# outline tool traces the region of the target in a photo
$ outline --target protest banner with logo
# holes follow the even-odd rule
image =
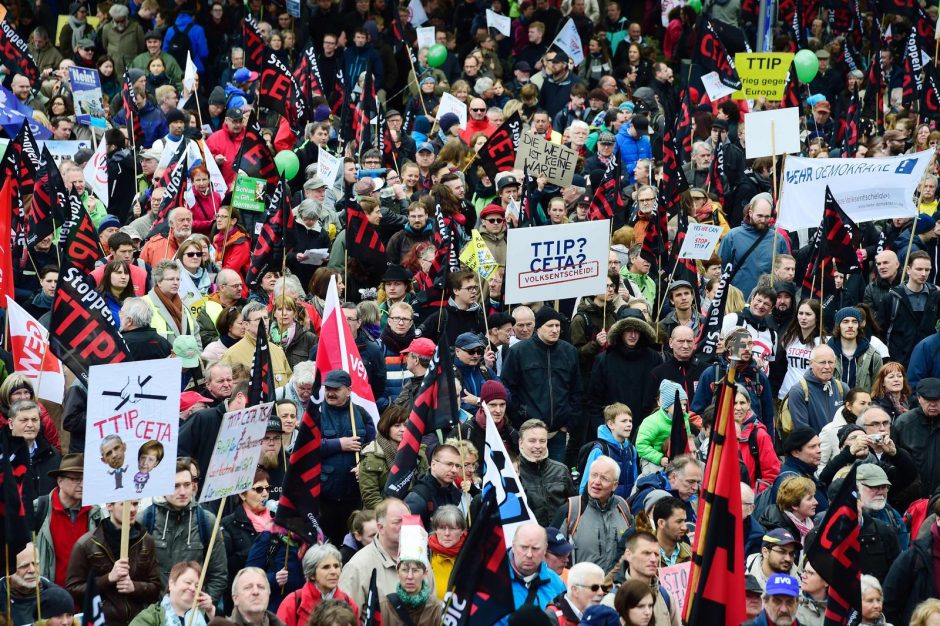
[[[722,226],[695,223],[689,225],[688,229],[679,253],[679,259],[690,259],[707,260],[710,258],[719,242],[723,230]]]
[[[7,311],[9,322],[9,335],[15,371],[24,375],[31,381],[39,398],[61,404],[64,396],[65,378],[62,363],[49,348],[48,331],[24,309],[7,295]]]
[[[69,70],[69,81],[72,89],[77,123],[84,125],[92,125],[92,118],[105,119],[105,113],[102,103],[102,92],[99,72],[94,68],[86,68],[71,66]]]
[[[748,113],[745,117],[749,142],[745,146],[747,159],[777,155],[799,153],[801,149],[800,134],[800,110],[797,106],[781,109]]]
[[[85,433],[83,506],[161,496],[173,493],[179,424],[180,386],[182,363],[180,359],[157,359],[135,362],[132,368],[124,363],[91,366],[89,373],[86,428]]]
[[[793,53],[735,53],[735,65],[742,83],[742,90],[734,92],[733,99],[754,99],[762,97],[769,101],[782,101],[789,71],[794,55]]]
[[[107,143],[102,141],[93,155],[86,164],[83,170],[84,179],[91,189],[94,194],[102,203],[107,209],[109,193],[108,184],[107,159]]]
[[[506,37],[511,37],[511,18],[508,16],[501,15],[495,12],[490,9],[486,9],[486,17],[487,27],[495,29],[498,32]]]
[[[471,270],[477,272],[483,280],[488,280],[498,268],[498,264],[495,258],[478,231],[474,228],[471,232],[471,239],[464,248],[458,259]]]
[[[226,413],[223,418],[209,465],[203,476],[203,485],[199,500],[201,504],[247,491],[252,486],[261,452],[261,446],[272,411],[273,403],[269,402]]]
[[[537,178],[543,176],[551,183],[562,187],[566,187],[571,184],[576,167],[578,155],[576,151],[569,147],[547,141],[541,136],[526,132],[521,135],[514,166],[518,170],[527,170],[530,177]]]
[[[243,175],[239,175],[236,179],[232,197],[232,204],[241,211],[246,211],[260,213],[264,212],[266,206],[267,182],[265,179],[251,177]]]
[[[507,235],[507,247],[515,252],[508,256],[505,281],[506,303],[517,303],[570,298],[604,293],[606,289],[610,220],[600,220],[559,225],[511,229]]]
[[[918,209],[913,200],[913,195],[934,155],[933,149],[916,153],[884,158],[856,159],[814,159],[792,156],[787,159],[784,168],[777,225],[787,230],[817,227],[822,219],[827,185],[847,216],[856,223],[893,218],[917,217]]]
[[[569,18],[565,25],[561,28],[551,46],[561,50],[572,60],[575,65],[579,65],[584,61],[585,57],[584,51],[580,35],[573,19]]]

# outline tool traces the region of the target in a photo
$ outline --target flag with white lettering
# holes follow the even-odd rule
[[[477,154],[476,159],[492,181],[499,172],[513,169],[522,131],[522,120],[519,112],[514,112],[492,133]]]
[[[0,23],[0,58],[5,66],[10,70],[11,74],[23,74],[29,81],[30,85],[37,85],[39,81],[39,70],[26,42],[17,32],[13,25],[4,18]]]
[[[48,331],[24,309],[7,295],[6,302],[9,327],[8,331],[15,372],[22,374],[32,381],[38,397],[61,405],[64,396],[65,378],[62,363],[49,349]]]
[[[256,71],[260,71],[262,67],[267,46],[261,33],[257,22],[249,12],[242,20],[242,36],[245,48],[245,65],[249,70]]]
[[[309,106],[301,88],[294,75],[274,51],[268,50],[264,56],[260,78],[258,104],[279,113],[287,119],[288,123],[296,132],[299,128],[301,132],[309,117]]]
[[[97,587],[97,578],[95,570],[90,570],[88,580],[84,593],[83,612],[81,626],[105,626],[107,622],[103,610],[103,601]]]
[[[257,289],[259,281],[268,271],[280,271],[285,251],[286,232],[294,225],[293,214],[290,208],[290,192],[286,182],[279,180],[267,198],[267,205],[261,224],[261,228],[252,250],[249,270],[246,278],[250,288]]]
[[[303,417],[298,427],[297,438],[289,460],[275,516],[275,523],[288,529],[305,538],[312,545],[322,541],[322,532],[318,519],[320,515],[320,505],[322,461],[322,436],[320,410],[322,397],[314,394],[307,403]]]
[[[716,72],[723,85],[739,91],[743,86],[736,70],[733,57],[727,50],[715,29],[711,20],[703,14],[699,20],[697,30],[700,37],[694,51],[693,61],[701,65],[704,73]]]
[[[130,135],[131,143],[135,150],[138,148],[143,149],[145,137],[140,120],[140,115],[134,95],[135,93],[132,81],[128,72],[128,67],[125,67],[124,77],[122,84],[123,108],[128,125],[132,126],[133,131]]]
[[[238,152],[234,160],[233,167],[235,171],[242,171],[249,177],[265,179],[270,186],[277,185],[279,178],[273,155],[262,137],[262,131],[256,111],[253,107],[246,122],[244,135]]]
[[[43,164],[38,178],[34,186],[31,207],[27,216],[26,235],[26,246],[32,248],[40,241],[46,237],[53,234],[57,224],[61,225],[65,220],[65,210],[67,206],[67,192],[59,170],[47,147],[44,146],[42,158]]]

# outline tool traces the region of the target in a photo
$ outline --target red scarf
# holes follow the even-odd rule
[[[465,530],[457,543],[449,548],[443,546],[439,541],[435,533],[429,534],[428,545],[432,553],[436,553],[451,558],[455,558],[459,552],[463,545],[467,535]]]

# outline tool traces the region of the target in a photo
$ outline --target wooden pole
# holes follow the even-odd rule
[[[37,606],[36,604],[37,623],[42,623],[41,602],[41,590],[40,559],[39,552],[36,548],[37,542],[36,532],[35,531],[31,533],[32,535],[32,540],[34,548],[35,560],[35,566],[37,579],[36,590],[36,598]]]
[[[778,230],[776,226],[776,216],[773,215],[773,208],[779,209],[779,205],[777,202],[778,195],[777,176],[777,158],[775,146],[775,121],[770,122],[771,128],[770,139],[772,155],[772,177],[773,201],[778,206],[772,206],[773,231],[772,252],[772,262],[770,271],[771,279],[771,287],[775,282],[774,269],[776,258],[776,245],[778,234]],[[747,299],[749,294],[744,294]]]
[[[205,580],[213,548],[217,538],[224,509],[227,498],[222,498],[220,504],[206,550],[206,553],[200,574],[196,589],[190,614],[186,622],[186,626],[191,626],[198,607],[199,596],[202,590]]]
[[[483,317],[486,336],[488,346],[489,340],[489,332],[487,311],[486,310],[484,289],[482,277],[478,271],[474,271],[478,279],[478,283],[480,291],[480,305],[483,310]],[[556,299],[556,311],[557,309],[557,301]]]
[[[911,236],[908,245],[906,255],[902,264],[902,272],[900,284],[905,284],[906,272],[915,234],[917,218],[915,217],[911,225]],[[931,170],[937,157],[935,152],[931,157],[930,161],[922,176],[918,186],[917,202],[919,203],[922,192],[922,188],[926,178]],[[917,215],[920,216],[919,208],[916,204],[914,208],[918,208]]]
[[[352,401],[350,399],[349,404],[349,413],[351,425],[352,433],[352,437],[357,437],[357,431],[355,419],[355,414]],[[355,451],[355,458],[357,466],[358,466],[360,459],[360,455],[358,451]]]
[[[120,559],[127,559],[129,555],[129,548],[130,514],[130,501],[126,500],[122,502],[121,530],[120,549]]]

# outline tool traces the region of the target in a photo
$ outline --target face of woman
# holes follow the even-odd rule
[[[315,572],[315,582],[320,589],[328,592],[333,590],[337,587],[342,567],[340,562],[334,556],[328,556],[321,561]]]
[[[652,619],[653,615],[653,599],[652,595],[648,595],[639,602],[636,607],[629,609],[628,614],[628,619],[630,623],[639,626],[648,626]]]
[[[283,43],[282,38],[278,35],[272,35],[269,41],[269,44],[272,50],[278,50],[283,47]]]
[[[556,202],[549,209],[549,216],[552,224],[561,224],[565,216],[565,212],[564,205]]]
[[[815,494],[810,494],[803,497],[799,505],[796,507],[795,514],[802,519],[811,518],[816,514],[817,502]]]
[[[888,391],[894,393],[900,392],[903,388],[904,378],[900,370],[892,370],[885,375],[884,380],[884,388]]]
[[[217,230],[223,232],[229,229],[232,223],[230,217],[228,210],[220,208],[216,215],[215,220]]]
[[[389,281],[385,283],[385,291],[388,298],[397,301],[404,297],[406,292],[406,287],[404,282],[400,281]]]
[[[474,148],[474,152],[479,152],[480,149],[485,145],[487,138],[485,137],[479,137],[475,143]]]
[[[112,288],[121,291],[126,287],[130,279],[129,273],[122,267],[111,273],[111,284]]]
[[[750,410],[750,398],[746,395],[738,392],[735,397],[734,406],[734,419],[739,424],[743,422]]]
[[[291,434],[295,428],[297,423],[297,410],[295,405],[291,404],[285,404],[277,406],[277,412],[278,416],[281,420],[282,429],[285,434]]]
[[[11,405],[17,401],[30,400],[32,399],[32,392],[28,389],[18,389],[10,394],[10,403]]]
[[[870,588],[865,590],[862,596],[862,618],[867,621],[873,621],[877,620],[881,617],[883,606],[883,602],[882,593],[875,589]]]
[[[421,588],[425,573],[425,569],[421,564],[414,562],[407,562],[399,565],[398,570],[399,581],[404,591],[410,594],[416,594]]]
[[[232,337],[236,338],[240,338],[244,337],[246,324],[240,314],[234,323],[233,321],[228,334]]]
[[[169,583],[168,589],[171,603],[176,610],[183,613],[191,608],[199,577],[195,570],[189,568],[175,580]]]
[[[468,95],[468,91],[463,89],[460,89],[454,93],[455,97],[462,102],[466,102]]]
[[[111,76],[114,71],[114,67],[112,62],[106,60],[99,68],[99,72],[103,75],[107,77]]]
[[[353,534],[355,539],[362,545],[366,545],[372,542],[373,539],[377,533],[377,522],[373,520],[364,523],[361,533],[354,532]]]
[[[441,527],[434,531],[437,538],[443,547],[449,548],[457,544],[459,541],[463,531],[455,527]]]
[[[852,402],[848,404],[848,409],[852,414],[857,416],[862,414],[867,409],[871,402],[871,397],[868,393],[860,392],[856,396]]]
[[[61,115],[65,113],[66,109],[64,102],[61,98],[56,98],[52,105],[51,109],[54,115]]]
[[[202,172],[197,172],[193,178],[193,184],[196,189],[201,193],[206,193],[209,186],[210,177],[206,173]]]
[[[810,306],[803,304],[805,305],[800,306],[797,313],[797,321],[800,328],[805,331],[814,328],[816,324],[816,316],[813,310]]]
[[[150,62],[149,69],[150,73],[156,76],[162,74],[165,69],[162,60],[156,59]]]
[[[270,486],[267,481],[258,481],[250,488],[241,495],[246,506],[255,512],[261,512],[265,507],[265,503],[268,498]],[[257,490],[261,490],[260,494]]]
[[[925,145],[929,139],[930,130],[928,126],[921,126],[918,131],[917,136],[917,140],[919,145]]]
[[[628,61],[633,65],[637,64],[640,59],[640,52],[635,46],[631,46],[628,51]]]
[[[182,254],[182,261],[183,265],[187,270],[194,271],[199,268],[202,262],[202,251],[198,245],[192,245]]]
[[[48,618],[47,622],[47,626],[71,626],[74,618],[74,614],[70,613],[65,613],[58,616]]]
[[[419,169],[412,167],[407,167],[403,176],[403,182],[406,187],[410,188],[414,188],[417,184],[419,180]]]
[[[390,427],[389,432],[389,439],[396,443],[400,443],[406,428],[405,422],[401,422]]]
[[[710,266],[706,269],[705,274],[706,278],[711,278],[718,279],[721,277],[721,273],[722,269],[720,264],[715,264]]]
[[[287,307],[275,307],[274,315],[275,319],[279,326],[285,328],[293,324],[296,318],[295,312],[291,309]]]
[[[826,586],[826,582],[815,570],[808,561],[801,575],[802,589],[805,593],[810,594],[817,593],[823,590]]]

